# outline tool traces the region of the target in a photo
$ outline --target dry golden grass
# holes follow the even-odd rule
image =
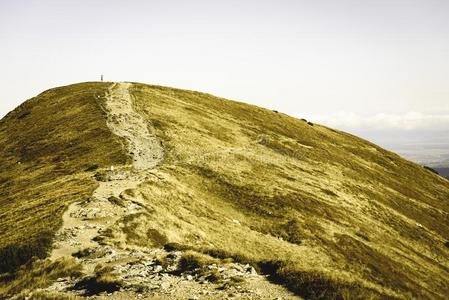
[[[169,240],[204,252],[223,254],[261,266],[269,264],[282,267],[268,269],[274,280],[282,281],[298,294],[308,297],[342,298],[359,296],[363,298],[372,297],[425,298],[443,299],[449,292],[446,280],[449,276],[448,248],[443,245],[449,237],[449,186],[446,180],[423,168],[357,137],[268,110],[199,93],[155,86],[133,84],[132,91],[136,100],[136,108],[148,118],[149,126],[162,140],[166,151],[165,163],[154,172],[157,176],[141,185],[139,189],[153,211],[140,218],[141,241],[145,240],[145,228],[156,229]]]
[[[159,247],[164,244],[252,264],[276,282],[284,284],[294,292],[307,298],[363,299],[392,298],[420,298],[443,299],[449,292],[449,249],[445,244],[449,239],[449,182],[432,172],[354,136],[268,110],[195,92],[133,83],[131,91],[135,98],[135,108],[148,120],[149,128],[162,141],[165,152],[164,161],[138,189],[129,192],[146,200],[146,211],[121,220],[123,226],[110,228],[102,242],[109,243],[123,237],[128,245]],[[21,245],[20,240],[39,241],[38,236],[51,237],[60,224],[60,216],[68,203],[88,197],[95,188],[92,173],[83,171],[93,165],[102,167],[127,161],[119,141],[109,133],[96,95],[103,95],[108,84],[88,83],[50,90],[0,121],[0,163],[6,167],[0,170],[0,229],[1,247]]]
[[[81,275],[82,267],[75,262],[73,258],[66,259],[61,259],[52,263],[48,260],[34,260],[22,266],[13,274],[7,274],[0,278],[0,298],[2,299],[7,296],[20,295],[26,296],[31,292],[37,289],[47,287],[58,278],[70,276],[76,277]],[[33,296],[33,299],[52,299],[50,294],[41,293],[40,295]]]
[[[45,257],[51,244],[54,233],[61,224],[61,217],[68,203],[87,199],[98,185],[92,178],[92,173],[84,171],[93,165],[105,167],[126,162],[127,158],[121,150],[121,142],[107,129],[105,117],[100,105],[109,84],[105,83],[84,83],[49,90],[24,103],[0,121],[0,272],[11,270],[29,260],[32,256]]]

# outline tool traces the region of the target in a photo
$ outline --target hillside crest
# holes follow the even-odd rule
[[[284,298],[420,298],[443,299],[449,292],[446,280],[449,276],[448,181],[427,170],[373,144],[346,133],[265,109],[196,92],[134,83],[105,83],[76,84],[47,91],[21,105],[0,122],[0,216],[0,272],[16,273],[13,280],[0,279],[0,296],[23,295],[84,296],[111,292],[113,297],[156,296],[169,299],[191,297],[214,299],[230,294],[247,299],[271,299],[272,294]],[[36,282],[31,274],[38,272],[42,280]],[[26,265],[33,255],[41,258]]]

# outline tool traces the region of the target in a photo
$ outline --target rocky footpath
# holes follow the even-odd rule
[[[231,262],[223,263],[219,261],[194,268],[186,269],[182,267],[183,252],[178,251],[170,252],[163,249],[146,249],[135,251],[118,251],[108,246],[87,249],[79,259],[85,262],[103,260],[103,270],[97,268],[93,275],[79,278],[60,278],[45,290],[46,292],[97,299],[128,299],[132,298],[165,299],[296,299],[293,295],[285,291],[282,287],[269,283],[265,276],[259,275],[252,266]],[[99,277],[109,278],[103,282]],[[105,271],[108,274],[100,274]]]

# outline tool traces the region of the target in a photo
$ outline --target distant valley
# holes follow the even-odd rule
[[[443,177],[449,178],[449,131],[428,131],[430,130],[400,131],[387,130],[379,131],[367,131],[349,130],[355,134],[362,137],[398,154],[404,158],[421,165],[430,167],[439,173]]]
[[[448,179],[449,179],[449,168],[441,168],[435,167],[437,168],[434,168],[440,175]]]

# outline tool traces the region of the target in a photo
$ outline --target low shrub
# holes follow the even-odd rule
[[[165,235],[161,233],[157,230],[152,228],[149,228],[147,231],[147,236],[149,240],[151,240],[153,248],[154,247],[160,247],[167,244],[167,239]]]
[[[103,292],[111,293],[119,290],[122,286],[122,282],[116,275],[112,273],[113,271],[112,267],[109,266],[97,265],[94,276],[87,277],[81,280],[75,284],[74,289],[79,290],[84,290],[84,296],[91,296],[99,294]]]
[[[15,271],[18,267],[27,263],[34,257],[45,258],[52,244],[52,240],[53,236],[50,232],[43,232],[35,239],[26,244],[18,244],[8,245],[0,249],[0,273]]]
[[[84,248],[86,249],[82,249],[72,254],[73,257],[80,258],[84,258],[93,259],[101,257],[105,257],[103,256],[107,255],[107,250],[104,248]]]
[[[301,244],[304,238],[304,235],[302,234],[303,230],[301,227],[300,223],[296,220],[290,220],[284,224],[281,225],[279,230],[283,239],[291,243],[299,245]]]
[[[223,260],[223,262],[236,262],[244,264],[252,264],[253,262],[252,260],[243,255],[235,253],[231,253],[227,251],[221,249],[207,248],[202,248],[198,249],[195,249],[200,252],[208,255],[214,258],[217,258]]]
[[[218,262],[217,260],[208,255],[203,254],[193,251],[188,251],[184,253],[183,254],[178,263],[178,272],[181,273],[188,271],[193,271],[197,269],[200,269],[207,266]]]
[[[223,279],[223,277],[217,269],[212,269],[208,270],[202,270],[202,275],[205,276],[205,279],[210,282],[213,283],[218,283],[222,281]],[[232,279],[234,277],[231,277],[231,281]]]
[[[88,248],[84,248],[86,249],[82,249],[72,254],[72,256],[78,258],[82,258],[89,257],[91,253],[90,249]]]
[[[344,281],[321,272],[312,270],[302,270],[298,269],[291,263],[283,261],[265,261],[258,264],[263,273],[267,274],[272,282],[283,285],[296,294],[306,299],[366,299],[379,298],[380,296],[377,292],[361,286],[357,283]]]
[[[171,243],[167,243],[163,246],[164,250],[168,251],[169,252],[178,251],[182,251],[190,249],[188,248],[190,247],[174,242],[169,242]]]
[[[54,262],[47,260],[34,259],[17,269],[15,272],[0,278],[0,299],[4,299],[10,296],[19,294],[26,290],[34,290],[47,287],[58,278],[70,276],[71,277],[78,277],[82,275],[82,266],[80,265],[73,259],[61,259]]]
[[[86,172],[96,171],[99,167],[99,165],[95,164],[94,165],[90,165],[89,167],[85,169],[85,173]]]
[[[325,194],[333,197],[337,197],[338,196],[335,192],[331,191],[332,190],[324,189],[322,187],[321,191]]]
[[[124,200],[118,197],[114,196],[110,196],[108,199],[108,201],[115,205],[122,207],[126,207],[126,205]]]
[[[107,182],[108,180],[108,176],[106,172],[97,172],[96,174],[95,172],[94,178],[98,181],[103,182]]]

